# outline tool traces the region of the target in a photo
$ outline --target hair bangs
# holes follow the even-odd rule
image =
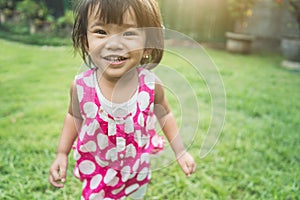
[[[113,0],[115,1],[107,0],[103,0],[101,1],[93,1],[93,2],[90,7],[90,13],[96,13],[96,17],[97,17],[106,24],[119,24],[117,25],[123,24],[124,14],[128,9],[129,11],[129,5],[121,2],[125,0]]]

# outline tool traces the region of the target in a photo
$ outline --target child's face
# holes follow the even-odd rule
[[[145,32],[141,29],[137,28],[137,22],[136,18],[131,9],[129,9],[124,13],[123,20],[123,24],[119,25],[117,24],[106,24],[98,17],[97,13],[90,13],[88,22],[87,31],[88,46],[87,50],[93,63],[97,68],[102,69],[103,75],[107,78],[120,78],[129,71],[133,68],[138,66],[142,58],[144,53],[145,39]]]

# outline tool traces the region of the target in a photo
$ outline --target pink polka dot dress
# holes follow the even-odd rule
[[[75,81],[83,123],[74,147],[74,155],[76,162],[74,173],[83,183],[82,194],[82,199],[97,199],[113,200],[125,198],[143,186],[149,183],[151,177],[150,162],[150,155],[163,149],[164,143],[163,138],[156,134],[155,128],[154,101],[155,78],[153,73],[141,67],[137,69],[139,77],[139,84],[137,94],[136,102],[133,110],[124,117],[114,117],[104,110],[99,100],[96,88],[97,84],[96,80],[93,78],[96,72],[96,69],[87,70],[76,77]]]

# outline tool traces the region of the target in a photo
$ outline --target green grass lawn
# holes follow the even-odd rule
[[[226,92],[226,121],[221,135],[217,144],[211,153],[201,160],[199,154],[203,138],[210,124],[211,106],[211,101],[204,82],[200,80],[196,80],[193,73],[185,72],[192,85],[198,88],[196,92],[201,112],[199,130],[190,151],[195,157],[198,167],[197,173],[186,179],[179,167],[174,163],[153,172],[152,179],[145,199],[199,200],[197,199],[262,199],[295,200],[300,198],[300,72],[287,70],[280,67],[282,57],[277,54],[266,53],[254,54],[250,56],[234,55],[225,52],[208,49],[208,53],[216,64],[223,79]],[[49,167],[55,156],[55,152],[67,107],[69,87],[73,78],[77,73],[82,63],[80,56],[73,57],[73,52],[70,46],[60,47],[32,46],[0,40],[0,175],[0,199],[25,200],[79,199],[81,190],[81,183],[73,177],[72,173],[74,162],[71,155],[67,182],[65,188],[59,190],[50,186],[48,182],[48,173]],[[174,60],[171,54],[167,52],[162,63],[180,68],[184,63]],[[170,93],[171,104],[175,106],[175,101]],[[175,109],[174,113],[180,116],[180,111]]]

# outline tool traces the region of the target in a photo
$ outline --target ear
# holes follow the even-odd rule
[[[140,64],[144,65],[145,64],[147,65],[151,62],[152,58],[152,54],[151,56],[152,50],[148,49],[145,49],[143,53],[143,56],[140,62]]]
[[[151,57],[152,50],[150,49],[145,49],[143,53],[143,58],[147,59]]]

